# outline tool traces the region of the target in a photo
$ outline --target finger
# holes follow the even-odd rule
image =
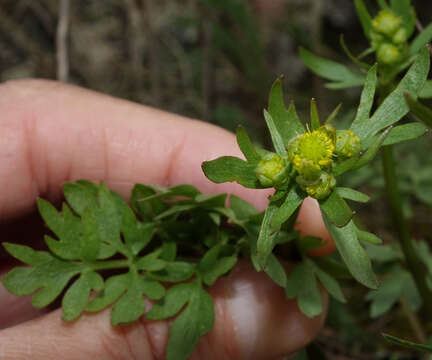
[[[104,180],[110,188],[127,197],[132,186],[138,182],[170,186],[182,183],[194,184],[206,193],[231,192],[246,198],[263,210],[266,204],[268,191],[251,191],[232,183],[217,185],[207,180],[201,170],[201,162],[223,155],[240,155],[233,134],[207,123],[192,120],[76,87],[54,82],[37,80],[9,82],[0,86],[0,132],[2,136],[0,143],[0,183],[3,192],[0,201],[0,217],[12,216],[27,211],[33,207],[37,196],[43,196],[51,198],[59,197],[63,182],[83,178],[97,181]]]
[[[244,262],[235,268],[229,276],[218,280],[211,292],[214,298],[216,319],[213,330],[201,339],[191,358],[193,360],[263,360],[276,359],[294,352],[308,343],[322,327],[324,315],[310,319],[301,314],[293,301],[287,301],[283,289],[274,284],[265,274],[254,272],[250,264]],[[167,321],[154,321],[142,320],[132,325],[114,328],[109,325],[109,310],[96,314],[85,314],[78,321],[67,324],[61,321],[60,315],[57,311],[43,317],[0,332],[0,358],[14,360],[30,358],[36,360],[92,358],[103,359],[136,359],[151,360],[164,358],[169,326]]]

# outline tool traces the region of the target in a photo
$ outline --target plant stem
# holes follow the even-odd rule
[[[384,146],[381,150],[385,183],[387,195],[393,218],[393,221],[396,228],[400,244],[405,257],[406,263],[409,269],[412,274],[423,301],[423,308],[425,309],[428,320],[432,320],[432,293],[429,288],[426,281],[426,272],[419,257],[414,248],[410,236],[407,222],[403,214],[402,205],[398,188],[392,146]]]
[[[130,266],[129,260],[112,260],[110,261],[96,261],[91,263],[90,265],[93,271],[94,270],[102,270],[113,269],[126,268]]]

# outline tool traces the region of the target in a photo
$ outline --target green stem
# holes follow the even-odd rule
[[[129,260],[113,260],[109,261],[97,261],[90,263],[89,264],[92,270],[96,271],[99,270],[117,269],[122,268],[126,268],[130,266]]]
[[[423,308],[425,309],[428,319],[432,320],[432,293],[427,284],[425,274],[427,273],[423,267],[422,262],[415,250],[411,240],[407,222],[403,214],[400,193],[398,189],[392,146],[384,146],[382,149],[382,157],[385,183],[387,195],[393,218],[393,221],[396,228],[400,244],[405,257],[407,266],[412,274],[420,294],[423,300]]]

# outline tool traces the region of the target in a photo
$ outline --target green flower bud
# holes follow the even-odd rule
[[[388,10],[381,10],[378,14],[372,21],[372,25],[373,29],[377,32],[385,35],[391,38],[399,29],[401,25],[401,19],[395,15],[392,11]]]
[[[259,162],[255,169],[255,173],[258,179],[263,186],[270,187],[275,186],[279,186],[286,182],[289,178],[288,173],[289,164],[279,155],[274,153],[271,153],[264,156]]]
[[[385,40],[385,37],[382,35],[373,31],[371,33],[371,47],[376,51]]]
[[[331,193],[336,184],[335,178],[330,174],[324,171],[321,171],[320,175],[317,181],[313,183],[308,183],[305,179],[300,176],[296,179],[300,186],[307,192],[309,196],[319,200],[328,197]]]
[[[392,38],[392,42],[399,45],[402,44],[407,41],[407,33],[405,29],[404,28],[400,28],[393,36]]]
[[[378,63],[389,65],[396,63],[401,60],[401,53],[398,48],[394,45],[390,43],[382,43],[378,49],[377,53],[377,57]]]
[[[357,154],[361,151],[361,142],[359,138],[355,135],[353,131],[349,130],[336,130],[336,147],[335,154],[340,157],[349,158]]]
[[[307,132],[294,138],[287,146],[288,152],[288,156],[293,165],[294,168],[299,174],[308,179],[316,179],[319,175],[319,171],[332,165],[332,158],[335,148],[335,130],[330,125],[325,125],[316,130]]]

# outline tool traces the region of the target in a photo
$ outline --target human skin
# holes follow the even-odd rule
[[[134,183],[147,183],[169,186],[186,183],[193,184],[206,193],[226,192],[238,195],[251,202],[261,210],[266,207],[268,190],[249,190],[232,183],[217,185],[207,180],[200,169],[201,162],[223,155],[241,156],[232,133],[206,123],[189,119],[80,88],[50,81],[34,80],[21,80],[0,84],[0,217],[3,229],[10,223],[20,226],[20,219],[35,211],[36,199],[42,197],[58,203],[61,199],[61,187],[64,182],[85,179],[105,182],[107,186],[127,198]],[[314,338],[323,325],[324,315],[310,319],[301,314],[293,300],[286,300],[283,289],[274,284],[265,274],[255,272],[247,261],[241,261],[229,276],[219,279],[210,291],[214,299],[216,316],[214,329],[201,339],[191,358],[197,360],[279,359],[297,351]],[[134,324],[115,328],[109,324],[109,310],[93,314],[84,314],[75,322],[63,323],[59,309],[46,313],[33,309],[28,298],[17,298],[0,288],[0,359],[65,359],[137,359],[150,360],[163,359],[169,326],[169,321],[149,321],[142,318]],[[301,211],[301,230],[305,235],[311,229],[322,228],[322,220],[318,211]],[[19,241],[31,246],[40,238],[34,234]],[[1,241],[16,240],[0,234]],[[311,206],[317,206],[316,202],[309,200]],[[5,259],[4,250],[0,258]]]

